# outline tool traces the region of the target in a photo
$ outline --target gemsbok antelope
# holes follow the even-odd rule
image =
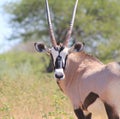
[[[52,45],[52,48],[47,48],[43,43],[39,43],[39,42],[34,44],[35,48],[38,52],[48,52],[53,60],[54,70],[54,74],[57,83],[60,88],[69,98],[70,99],[74,109],[74,111],[78,119],[91,119],[92,113],[88,111],[88,107],[99,97],[104,104],[108,118],[109,119],[120,119],[119,110],[120,112],[120,96],[119,92],[120,88],[120,63],[114,62],[110,63],[106,65],[101,62],[96,58],[88,54],[83,51],[84,45],[84,44],[80,42],[76,43],[70,48],[68,45],[71,35],[73,27],[76,12],[78,1],[79,0],[76,0],[76,1],[73,12],[72,17],[68,31],[66,35],[66,37],[63,43],[59,45],[57,44],[53,30],[53,27],[51,21],[50,13],[49,9],[48,0],[46,0],[46,5],[47,17],[49,29],[50,37]]]

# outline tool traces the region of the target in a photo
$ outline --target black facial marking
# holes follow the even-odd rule
[[[58,56],[55,63],[55,68],[58,69],[63,67],[62,57],[60,56]]]
[[[59,53],[64,50],[64,46],[61,46],[59,52]]]
[[[62,47],[54,47],[54,49],[60,53],[60,52],[64,50],[64,46],[60,46]]]
[[[55,47],[53,48],[57,51],[59,51],[59,47]]]
[[[60,54],[64,49],[66,47],[62,46],[58,47],[60,46],[57,47],[54,47],[54,49],[57,53],[58,51],[58,55],[55,60],[54,69],[58,69],[61,68],[65,69],[67,57],[67,54],[66,56],[64,60],[65,60],[64,65],[63,62],[62,56],[60,56]],[[53,57],[51,53],[51,55],[53,61]]]

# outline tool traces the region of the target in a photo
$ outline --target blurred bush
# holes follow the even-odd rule
[[[7,76],[8,77],[14,79],[18,78],[20,76],[25,77],[23,76],[28,76],[32,74],[38,77],[42,75],[44,71],[45,73],[47,68],[47,67],[49,63],[49,59],[46,55],[42,54],[35,53],[19,52],[11,52],[4,54],[0,55],[0,79]]]

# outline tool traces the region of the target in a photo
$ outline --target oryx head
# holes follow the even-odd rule
[[[84,46],[83,43],[79,42],[75,44],[70,48],[68,47],[68,43],[71,36],[73,26],[76,12],[77,4],[78,4],[78,0],[76,0],[76,1],[73,12],[72,19],[70,23],[70,25],[68,31],[66,35],[65,40],[63,43],[64,44],[57,45],[57,44],[54,34],[52,25],[51,20],[50,13],[49,9],[48,0],[46,0],[46,4],[47,18],[48,22],[49,30],[52,46],[52,48],[50,48],[50,49],[46,47],[43,43],[35,43],[34,46],[35,44],[35,49],[39,52],[46,52],[50,54],[51,54],[51,56],[53,60],[54,70],[55,78],[61,80],[59,79],[63,79],[65,78],[64,69],[65,71],[67,56],[72,52],[78,52],[82,50]]]

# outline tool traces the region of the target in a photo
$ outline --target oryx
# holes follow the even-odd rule
[[[47,16],[48,23],[50,35],[52,46],[52,48],[48,48],[42,43],[34,43],[35,47],[38,52],[46,52],[50,54],[52,59],[53,59],[54,70],[54,74],[57,82],[62,91],[68,96],[72,103],[74,110],[75,113],[78,118],[79,119],[91,119],[91,113],[87,111],[88,106],[92,104],[97,98],[100,98],[104,104],[108,117],[108,119],[120,119],[119,113],[120,105],[120,95],[118,92],[120,89],[120,63],[114,62],[106,65],[101,62],[96,58],[90,55],[89,55],[83,51],[84,45],[83,43],[79,42],[74,44],[71,48],[67,46],[70,39],[74,22],[76,10],[78,2],[78,0],[76,0],[72,16],[72,19],[70,23],[70,26],[66,35],[66,37],[63,43],[64,44],[57,45],[56,39],[55,38],[51,21],[49,8],[48,1],[49,0],[46,0],[46,4]]]

